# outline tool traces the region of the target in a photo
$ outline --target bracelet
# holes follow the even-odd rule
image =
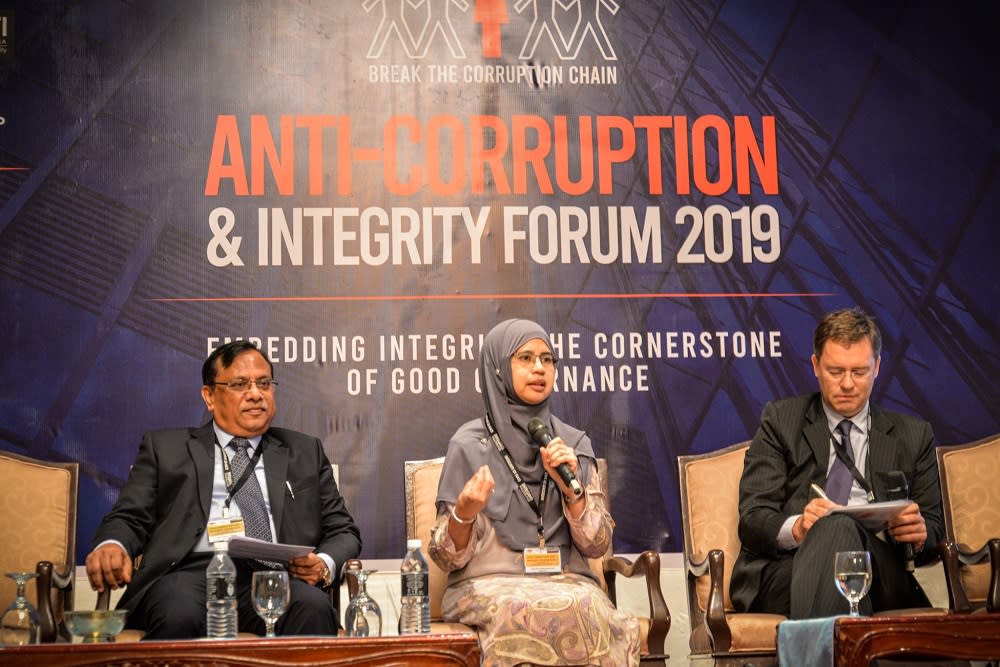
[[[585,492],[571,499],[564,496],[564,501],[567,507],[573,506],[577,504],[582,501],[586,501],[586,492]]]
[[[459,524],[465,525],[475,523],[475,516],[468,520],[464,520],[459,517],[456,512],[455,507],[453,507],[451,511],[451,518]]]

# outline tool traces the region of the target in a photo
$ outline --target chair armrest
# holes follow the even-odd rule
[[[960,564],[969,565],[981,564],[988,559],[990,555],[989,546],[988,542],[978,549],[973,549],[966,544],[958,543],[953,543]]]
[[[938,551],[942,558],[951,611],[958,613],[971,613],[975,608],[969,600],[961,579],[961,565],[974,565],[989,560],[991,567],[991,576],[986,598],[987,610],[992,612],[1000,610],[1000,558],[1000,538],[992,538],[980,548],[974,550],[963,544],[958,544],[949,540],[942,541],[938,546]]]
[[[989,552],[991,564],[991,575],[989,587],[987,593],[987,611],[992,612],[996,612],[1000,611],[1000,538],[993,538],[988,541],[986,547]]]
[[[360,587],[357,578],[352,570],[358,571],[364,568],[361,559],[349,559],[344,565],[342,569],[343,576],[335,578],[334,582],[327,590],[342,625],[346,621],[344,614],[340,607],[340,597],[341,587],[343,583],[347,583],[348,595],[349,601],[356,596]],[[343,636],[346,632],[345,628],[341,627],[338,634]]]
[[[354,597],[357,593],[359,586],[356,578],[346,569],[353,563],[357,563],[358,567],[361,568],[361,561],[356,559],[352,559],[345,564],[344,577],[335,577],[334,581],[326,591],[330,599],[332,604],[340,617],[340,599],[341,585],[345,579],[348,587],[349,599]],[[97,595],[96,609],[101,610],[107,610],[110,606],[110,600],[111,590],[107,587]]]
[[[972,608],[961,582],[959,554],[957,546],[949,540],[943,540],[937,548],[942,560],[949,601],[949,609],[955,613],[970,613]]]
[[[725,610],[724,581],[724,552],[720,549],[711,549],[705,560],[698,562],[688,561],[687,566],[691,575],[698,577],[709,574],[709,594],[706,604],[704,619],[706,630],[714,652],[728,652],[732,645],[732,633],[727,620]]]
[[[111,589],[106,586],[102,592],[98,592],[95,606],[95,610],[109,610],[110,606]]]
[[[340,606],[341,590],[342,584],[346,582],[348,589],[348,601],[355,596],[359,587],[356,577],[350,573],[349,569],[354,563],[360,569],[362,565],[361,561],[357,559],[351,559],[346,562],[342,570],[343,576],[336,576],[340,573],[335,574],[333,581],[329,587],[325,589],[328,596],[341,621],[343,621],[343,615]]]
[[[62,611],[73,609],[73,597],[74,569],[71,565],[66,573],[59,573],[50,561],[39,561],[36,566],[36,574],[37,610],[40,622],[40,636],[43,643],[55,642],[60,638],[70,642],[71,637],[60,617],[56,619],[56,611],[53,606],[53,590],[57,591],[62,597]]]
[[[987,599],[987,610],[990,612],[996,612],[1000,611],[1000,538],[993,538],[986,544],[990,554],[991,564],[991,576]]]
[[[988,559],[990,563],[991,576],[986,596],[986,607],[989,612],[1000,611],[1000,538],[991,538],[980,549],[973,551],[965,545],[960,544],[956,545],[959,561],[964,564],[978,564]]]
[[[357,595],[359,588],[357,577],[350,570],[355,568],[359,570],[363,569],[363,562],[359,559],[349,559],[344,566],[344,575],[343,579],[346,580],[348,591],[348,599],[350,600]]]
[[[665,655],[665,640],[671,624],[671,619],[668,607],[662,592],[660,577],[660,558],[657,552],[648,550],[641,553],[634,563],[623,557],[613,556],[605,559],[603,567],[609,596],[617,606],[615,582],[616,575],[621,574],[628,578],[641,575],[645,577],[650,613],[650,623],[647,639],[647,645],[651,655]]]

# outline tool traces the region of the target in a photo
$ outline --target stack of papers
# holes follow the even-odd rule
[[[876,532],[886,529],[889,521],[901,513],[907,507],[914,501],[904,499],[865,504],[842,506],[836,507],[830,510],[831,513],[844,513],[853,517],[869,530]]]
[[[231,557],[282,562],[298,557],[306,555],[314,551],[314,547],[301,545],[290,545],[270,542],[243,536],[234,536],[229,541],[228,553]]]

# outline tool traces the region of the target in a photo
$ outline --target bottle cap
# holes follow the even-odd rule
[[[420,549],[422,546],[422,539],[408,539],[406,545],[408,550],[413,549]]]
[[[221,540],[212,543],[213,551],[218,552],[223,551],[228,552],[228,540]]]

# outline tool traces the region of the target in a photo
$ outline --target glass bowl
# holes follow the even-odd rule
[[[84,643],[105,642],[112,642],[116,636],[123,630],[128,610],[79,610],[64,612],[64,621],[69,633],[81,637]]]

